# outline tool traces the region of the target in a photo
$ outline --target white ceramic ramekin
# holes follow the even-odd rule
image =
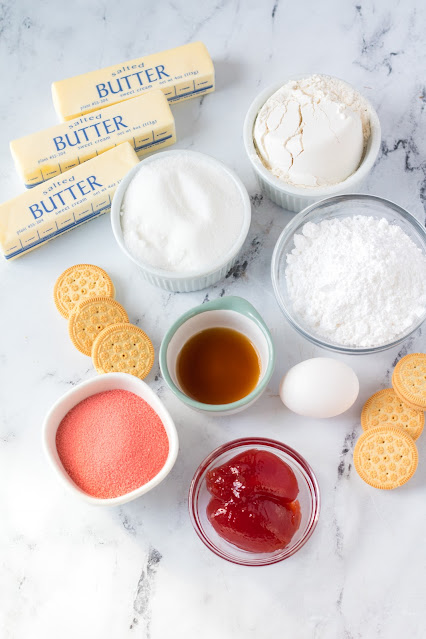
[[[275,350],[269,330],[263,319],[254,307],[246,300],[239,297],[229,296],[205,303],[190,310],[177,319],[164,336],[160,349],[159,360],[162,374],[166,382],[176,396],[187,405],[200,412],[215,416],[222,416],[234,414],[247,408],[255,402],[265,390],[273,372],[275,364]],[[195,400],[185,394],[180,385],[177,375],[177,361],[179,353],[186,342],[194,335],[202,331],[214,327],[224,327],[233,329],[243,334],[252,342],[259,356],[261,370],[258,383],[251,393],[239,400],[228,404],[206,404]]]
[[[145,279],[152,284],[172,292],[191,292],[206,288],[223,279],[235,263],[249,230],[251,219],[251,208],[250,199],[244,185],[235,173],[222,163],[208,155],[189,150],[173,150],[155,154],[144,159],[135,167],[128,172],[121,182],[114,195],[111,210],[111,222],[114,235],[118,245],[124,254],[131,260],[138,265]],[[167,271],[153,267],[136,259],[127,249],[124,242],[121,224],[121,206],[127,188],[130,182],[143,165],[164,157],[177,155],[188,156],[210,163],[221,170],[233,180],[240,194],[243,205],[243,221],[239,236],[230,251],[223,257],[219,263],[213,264],[208,271],[195,273],[179,273]]]
[[[268,198],[283,208],[291,211],[298,212],[316,202],[325,198],[346,193],[353,193],[359,191],[367,175],[375,163],[381,145],[381,128],[378,116],[374,108],[368,100],[363,96],[369,108],[371,134],[361,163],[357,170],[343,182],[328,187],[308,188],[296,187],[286,183],[273,175],[263,164],[258,154],[254,143],[253,134],[255,121],[258,113],[268,98],[287,82],[301,79],[311,74],[304,74],[287,78],[268,87],[257,96],[252,103],[245,118],[243,134],[245,149],[261,188]],[[351,89],[356,90],[352,86],[345,82]]]
[[[43,426],[43,446],[48,459],[58,479],[73,493],[79,498],[92,505],[111,506],[121,505],[133,500],[148,492],[160,483],[168,474],[175,463],[179,448],[177,432],[173,420],[161,401],[145,382],[134,376],[124,373],[108,373],[88,380],[76,386],[66,393],[52,406],[45,419]],[[160,418],[166,431],[169,442],[169,454],[163,467],[153,479],[140,487],[124,495],[115,498],[103,499],[90,496],[79,488],[72,480],[65,470],[60,460],[56,447],[56,433],[60,423],[65,416],[75,405],[94,394],[115,389],[127,390],[137,395],[147,402],[153,408]]]

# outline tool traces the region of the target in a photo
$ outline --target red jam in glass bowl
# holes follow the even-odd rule
[[[282,442],[264,437],[248,437],[231,441],[218,447],[203,460],[195,472],[189,491],[189,512],[194,529],[207,548],[223,559],[243,566],[263,566],[279,562],[292,556],[308,541],[314,531],[318,521],[320,509],[320,494],[317,480],[310,466],[300,454]]]
[[[296,500],[299,490],[296,476],[288,465],[275,454],[265,450],[250,449],[237,455],[227,462],[208,471],[206,477],[206,487],[212,497],[207,507],[207,517],[218,535],[237,547],[249,552],[271,552],[285,548],[290,542],[299,527],[301,519],[300,503]]]

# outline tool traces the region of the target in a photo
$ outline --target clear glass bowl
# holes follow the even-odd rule
[[[197,534],[207,547],[218,556],[233,563],[246,566],[260,566],[273,564],[283,560],[295,554],[310,538],[316,526],[319,517],[320,507],[320,494],[317,480],[308,463],[293,449],[278,441],[266,438],[243,438],[226,443],[215,450],[201,463],[194,476],[189,491],[189,511],[192,523]],[[298,530],[287,547],[273,552],[265,553],[254,553],[245,551],[222,539],[216,532],[207,518],[206,509],[211,497],[206,486],[206,473],[212,468],[219,466],[244,451],[253,448],[270,451],[276,455],[290,466],[296,476],[299,487],[299,493],[298,498],[301,510],[301,523]]]
[[[317,334],[294,312],[287,288],[285,273],[287,256],[294,248],[294,236],[301,232],[302,227],[308,222],[318,223],[323,220],[359,215],[371,216],[378,218],[385,218],[389,223],[398,225],[426,255],[426,229],[408,212],[396,204],[380,197],[358,194],[336,196],[323,200],[308,207],[295,216],[291,222],[285,227],[277,241],[272,257],[271,272],[273,288],[278,304],[289,323],[304,337],[313,343],[323,348],[346,354],[367,354],[376,353],[398,345],[419,328],[426,318],[426,313],[415,323],[399,335],[393,341],[375,346],[359,348],[332,342]]]

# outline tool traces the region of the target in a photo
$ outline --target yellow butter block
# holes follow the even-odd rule
[[[136,98],[102,109],[11,142],[10,146],[17,170],[21,176],[26,187],[30,188],[62,173],[124,142],[129,142],[140,156],[152,151],[168,146],[176,141],[174,119],[167,100],[161,91],[155,90]]]
[[[0,205],[0,245],[6,259],[14,259],[32,250],[54,238],[110,210],[112,198],[119,183],[126,173],[139,162],[138,156],[130,144],[126,142],[81,165],[69,170],[66,174],[50,180]]]
[[[172,103],[203,95],[213,91],[215,87],[214,65],[203,42],[195,42],[159,53],[150,55],[57,82],[52,83],[52,93],[55,110],[63,122],[79,116],[160,88],[168,100]]]

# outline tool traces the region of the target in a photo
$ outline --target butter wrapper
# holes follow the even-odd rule
[[[176,141],[175,125],[173,116],[167,100],[161,91],[155,90],[137,98],[120,103],[54,126],[50,128],[12,141],[10,146],[15,165],[27,188],[31,188],[47,180],[57,176],[124,142],[129,142],[140,156],[168,146]]]
[[[0,244],[5,258],[9,260],[19,257],[64,233],[110,210],[113,195],[119,183],[129,170],[139,162],[138,156],[130,144],[126,142],[68,171],[57,179],[54,178],[0,205]]]
[[[52,86],[52,96],[55,109],[62,122],[111,105],[149,92],[155,89],[160,89],[171,104],[214,91],[215,85],[214,66],[206,47],[202,42],[194,42],[176,48],[153,54],[67,79],[54,82]]]

